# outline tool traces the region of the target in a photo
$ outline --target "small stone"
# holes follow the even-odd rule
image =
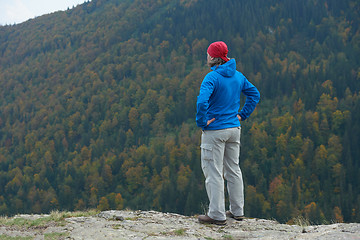
[[[124,221],[124,217],[122,216],[116,216],[115,214],[114,218],[115,220],[120,221]]]

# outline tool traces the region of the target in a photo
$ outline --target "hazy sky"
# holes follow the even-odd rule
[[[85,0],[0,0],[0,25],[19,23],[23,22],[31,18],[37,17],[45,14],[54,12],[60,10],[66,10],[69,6],[70,10],[73,6],[76,6],[85,2]]]

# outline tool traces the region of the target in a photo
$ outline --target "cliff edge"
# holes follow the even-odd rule
[[[190,217],[172,213],[164,213],[153,211],[136,211],[124,210],[118,211],[113,210],[109,211],[105,211],[95,214],[83,215],[54,213],[47,215],[17,215],[11,218],[2,218],[0,222],[0,239],[26,238],[27,239],[72,239],[76,240],[85,239],[97,239],[101,240],[110,239],[222,239],[331,239],[360,239],[360,223],[340,223],[328,225],[305,226],[281,224],[275,221],[260,219],[246,219],[242,221],[238,221],[231,219],[227,219],[227,225],[223,226],[211,225],[206,225],[198,223],[196,216]]]

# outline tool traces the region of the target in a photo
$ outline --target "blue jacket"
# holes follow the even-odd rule
[[[241,126],[237,116],[239,114],[243,120],[247,119],[254,110],[260,99],[260,94],[256,87],[248,81],[244,75],[236,70],[236,63],[235,59],[232,59],[222,65],[212,67],[210,72],[205,76],[200,88],[200,93],[197,99],[197,109],[196,120],[197,126],[202,128],[204,130],[216,130]],[[242,92],[247,97],[244,105],[240,112],[240,96]],[[207,126],[207,121],[215,117],[215,120]]]

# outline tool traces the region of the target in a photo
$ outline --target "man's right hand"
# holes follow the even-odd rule
[[[207,126],[212,123],[215,119],[215,118],[211,119],[207,121]]]

